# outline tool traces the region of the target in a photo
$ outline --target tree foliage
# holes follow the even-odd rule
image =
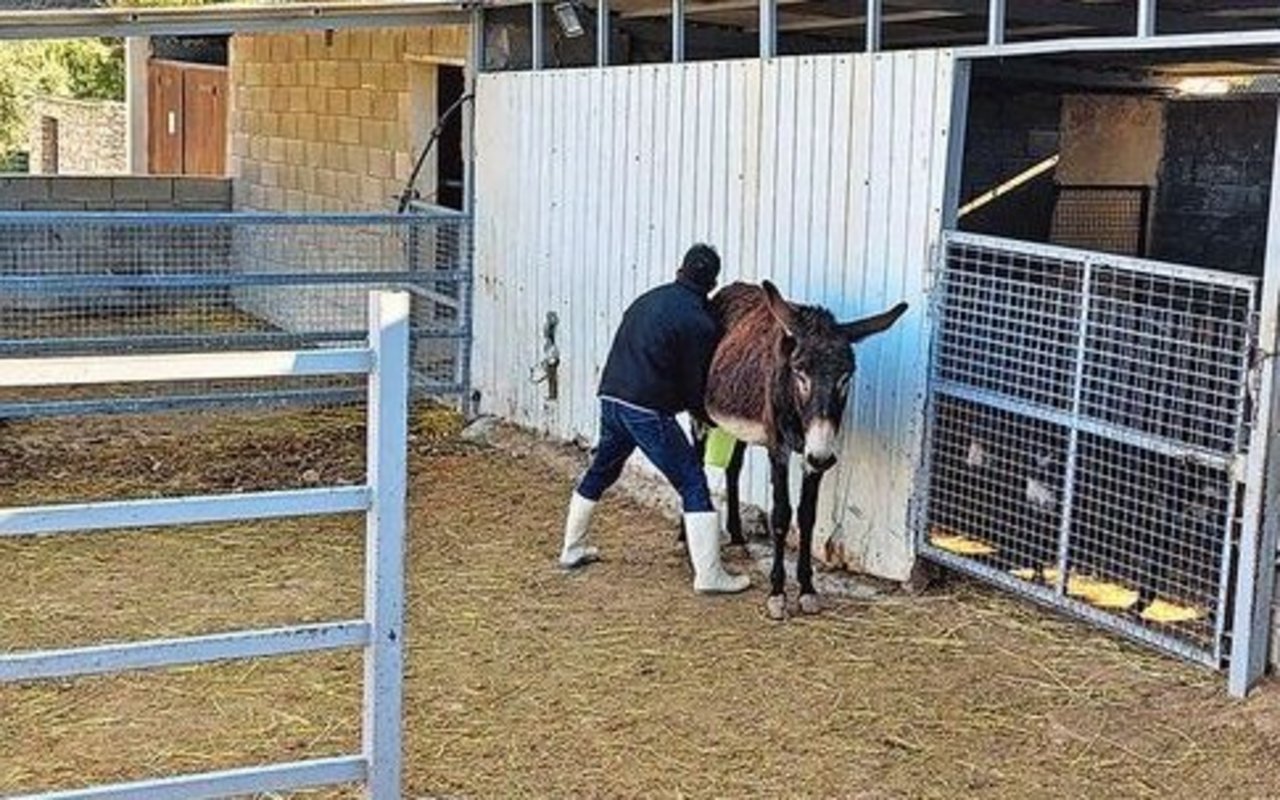
[[[27,138],[31,101],[35,96],[46,95],[84,99],[123,100],[125,82],[123,44],[117,40],[81,39],[58,41],[0,43],[0,155],[23,148]]]

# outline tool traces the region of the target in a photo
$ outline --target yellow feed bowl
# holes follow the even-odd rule
[[[1204,611],[1193,606],[1185,606],[1157,599],[1144,609],[1140,616],[1147,621],[1169,624],[1194,621],[1204,618]]]
[[[1082,575],[1069,575],[1067,586],[1068,595],[1085,601],[1099,608],[1114,609],[1128,609],[1138,602],[1138,590],[1120,584]],[[1037,579],[1037,570],[1033,568],[1021,568],[1010,571],[1013,576],[1025,581],[1033,581]],[[1045,568],[1041,573],[1045,582],[1050,585],[1056,585],[1059,573],[1056,568]]]
[[[989,556],[997,552],[996,548],[987,543],[951,532],[941,528],[935,527],[931,532],[929,540],[931,545],[938,548],[957,555],[974,556]]]

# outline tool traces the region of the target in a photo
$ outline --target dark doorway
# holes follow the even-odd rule
[[[438,143],[436,202],[450,208],[462,210],[464,199],[464,175],[462,114],[460,109],[455,109],[452,115],[443,125]],[[441,118],[465,93],[465,78],[463,67],[440,65],[437,71],[437,118]]]

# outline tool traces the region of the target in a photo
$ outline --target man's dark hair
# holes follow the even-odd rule
[[[720,258],[715,249],[706,244],[700,243],[694,245],[686,252],[677,276],[696,287],[705,293],[709,293],[715,286],[721,265]]]

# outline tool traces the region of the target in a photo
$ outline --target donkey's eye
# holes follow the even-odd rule
[[[804,398],[808,398],[811,390],[811,383],[808,376],[797,372],[795,375],[795,381],[796,387],[800,395]]]

